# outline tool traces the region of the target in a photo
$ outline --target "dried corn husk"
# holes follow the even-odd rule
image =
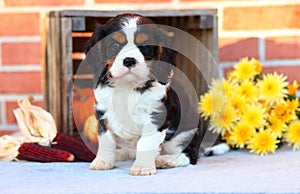
[[[23,142],[23,138],[21,137],[14,137],[7,135],[5,135],[0,137],[0,161],[10,161],[14,160],[17,156],[18,154],[18,150],[20,146]]]
[[[31,104],[31,102],[33,99],[31,96],[23,100],[19,100],[18,103],[19,108],[15,109],[14,112],[15,117],[16,117],[19,128],[26,142],[38,143],[38,144],[46,146],[50,146],[53,140],[57,134],[57,129],[55,121],[50,113],[39,107]]]

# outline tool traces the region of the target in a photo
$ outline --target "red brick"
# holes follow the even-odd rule
[[[13,110],[17,108],[18,108],[17,102],[7,102],[5,103],[6,109],[6,120],[7,124],[16,124],[16,119],[13,113]]]
[[[35,35],[39,35],[40,33],[40,17],[39,13],[6,13],[4,14],[0,14],[0,36],[6,36]]]
[[[40,64],[41,60],[41,46],[39,42],[28,42],[24,43],[3,43],[2,46],[2,64],[6,65],[9,64]]]
[[[5,103],[6,109],[6,120],[7,124],[17,124],[16,119],[13,112],[14,109],[18,108],[17,102],[15,101],[9,101]],[[39,106],[41,106],[42,102],[40,101],[33,101],[32,104]]]
[[[0,93],[11,93],[15,94],[26,93],[41,93],[41,73],[39,72],[17,72],[9,73],[3,72],[1,73],[0,74]]]
[[[154,0],[150,1],[146,0],[95,0],[96,3],[153,3],[158,2],[156,3],[165,2],[170,2],[173,0]]]
[[[284,6],[272,6],[250,7],[229,7],[224,9],[223,26],[223,30],[257,30],[272,29],[295,28],[300,28],[300,5],[288,5]]]
[[[253,57],[258,58],[258,40],[257,38],[253,38],[241,39],[221,38],[223,39],[219,39],[220,59],[220,61],[238,61],[240,58],[245,57],[249,57],[249,58]]]
[[[2,111],[1,110],[2,110],[1,106],[2,106],[0,101],[0,124],[1,124],[3,123],[2,118]]]
[[[263,69],[263,73],[271,73],[276,71],[277,72],[281,74],[283,74],[287,76],[287,80],[290,84],[291,83],[295,80],[297,80],[298,83],[300,83],[300,79],[299,75],[300,69],[300,64],[297,66],[283,66],[265,67]]]
[[[300,36],[296,36],[298,37],[278,37],[270,38],[266,39],[266,59],[277,59],[300,58]]]
[[[84,0],[5,0],[5,4],[8,6],[51,6],[68,5],[82,5],[84,4]]]

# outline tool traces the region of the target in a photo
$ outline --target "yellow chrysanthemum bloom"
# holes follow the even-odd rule
[[[299,150],[300,148],[300,120],[296,120],[291,123],[290,124],[288,127],[287,131],[285,135],[285,138],[289,145],[292,145],[293,143],[293,150]]]
[[[223,92],[217,91],[211,91],[207,93],[200,97],[199,108],[201,115],[202,116],[206,119],[214,113],[216,113],[224,109],[225,107],[225,97]]]
[[[287,122],[291,120],[296,118],[296,115],[294,110],[290,110],[289,107],[289,103],[288,105],[287,101],[282,101],[280,102],[275,104],[271,112],[271,114],[273,114],[283,122]],[[290,106],[292,106],[291,104]]]
[[[230,131],[230,142],[232,142],[232,144],[239,148],[244,148],[245,146],[253,135],[254,135],[255,131],[255,128],[247,123],[242,121],[240,121],[233,129],[231,133]]]
[[[286,88],[288,84],[285,80],[286,80],[286,76],[281,75],[283,74],[278,75],[276,72],[273,74],[267,74],[263,76],[263,80],[259,81],[258,83],[259,93],[263,99],[267,100],[269,102],[276,102],[282,100],[284,96],[285,97],[287,93],[287,89]]]
[[[226,97],[230,97],[233,93],[234,94],[236,88],[236,84],[233,83],[235,82],[230,82],[225,79],[221,79],[223,80],[214,80],[212,81],[212,85],[210,89],[211,89],[212,92],[222,92],[224,93]]]
[[[289,100],[286,101],[287,105],[287,108],[288,110],[293,112],[294,111],[300,110],[299,109],[299,99],[297,98],[291,101]]]
[[[262,71],[262,65],[259,61],[254,58],[251,58],[250,62],[252,65],[253,67],[254,65],[254,69],[256,74],[260,74]]]
[[[211,93],[205,93],[204,95],[200,97],[199,108],[199,110],[201,114],[201,116],[205,118],[206,119],[212,114],[213,108],[213,101]]]
[[[243,96],[248,100],[252,100],[256,98],[257,98],[257,89],[255,85],[254,85],[252,81],[248,80],[246,80],[242,82],[237,90],[237,93]]]
[[[223,140],[225,140],[226,144],[230,146],[233,146],[234,144],[235,143],[231,141],[231,137],[229,136],[231,136],[229,131],[226,131],[225,135],[223,136],[222,137]]]
[[[237,73],[234,71],[232,71],[226,74],[228,75],[226,76],[229,81],[236,81],[237,79]]]
[[[234,68],[236,73],[237,79],[242,80],[246,79],[250,79],[254,77],[256,73],[254,67],[252,63],[251,64],[247,57],[246,58],[242,58],[238,63],[234,65]]]
[[[264,130],[260,130],[259,132],[255,133],[255,134],[250,140],[247,148],[251,149],[250,150],[250,153],[258,154],[262,155],[266,155],[271,152],[271,153],[275,153],[276,150],[278,146],[277,147],[277,143],[279,143],[279,139],[278,141],[277,138],[274,134]]]
[[[222,136],[225,135],[226,131],[229,131],[237,117],[236,116],[236,112],[230,104],[226,103],[226,107],[222,110],[219,112],[214,113],[211,118],[209,130],[213,131],[215,133],[221,134]]]
[[[229,102],[232,106],[237,112],[237,113],[241,113],[245,110],[246,106],[246,101],[245,97],[237,93],[235,95],[231,96],[232,97],[228,99]]]
[[[288,94],[292,96],[295,95],[299,86],[296,80],[294,80],[293,83],[294,84],[288,85]]]
[[[265,123],[266,122],[265,119],[267,116],[266,111],[260,104],[256,103],[257,104],[251,104],[247,105],[245,110],[243,114],[241,119],[245,122],[252,126],[256,128],[258,128],[262,127]]]
[[[277,137],[281,138],[284,131],[286,131],[287,127],[287,125],[281,120],[276,116],[274,115],[270,115],[268,119],[269,122],[267,126],[267,131],[271,132],[277,136],[275,137]]]

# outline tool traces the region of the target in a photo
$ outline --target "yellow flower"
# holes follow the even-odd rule
[[[285,135],[285,138],[289,145],[293,144],[293,150],[299,150],[300,148],[300,120],[296,120],[291,123],[290,124]]]
[[[288,94],[292,96],[295,95],[299,86],[296,80],[294,80],[293,83],[294,84],[288,85]]]
[[[199,112],[200,110],[201,116],[202,116],[206,119],[212,114],[213,108],[213,101],[211,93],[205,93],[204,95],[200,97],[199,108]]]
[[[241,119],[245,122],[249,124],[256,128],[258,128],[262,127],[265,123],[266,111],[260,104],[250,104],[246,106],[246,110],[244,112]]]
[[[236,72],[237,79],[241,80],[245,79],[249,79],[254,77],[256,73],[254,67],[250,62],[247,57],[246,58],[242,58],[238,63],[234,65],[234,68]]]
[[[274,134],[264,130],[261,130],[258,132],[250,139],[248,147],[249,148],[251,153],[263,155],[266,155],[271,152],[272,153],[274,153],[278,146],[277,145],[279,142]]]
[[[225,108],[219,112],[217,112],[212,115],[209,129],[215,133],[221,134],[222,136],[225,135],[226,131],[229,131],[237,117],[236,118],[236,113],[232,106],[228,103],[227,103]]]
[[[230,72],[226,74],[228,75],[226,76],[229,81],[233,81],[237,80],[237,72],[233,71]]]
[[[231,135],[229,131],[226,131],[225,135],[222,137],[222,140],[225,140],[227,145],[231,146],[235,143],[231,141]]]
[[[287,105],[287,109],[292,112],[295,111],[299,110],[298,106],[299,108],[299,102],[298,98],[295,99],[291,101],[289,100],[286,101]]]
[[[240,86],[237,90],[237,93],[243,96],[247,99],[251,100],[255,98],[257,98],[257,89],[255,85],[254,85],[252,81],[246,80],[242,82]]]
[[[244,96],[241,95],[237,93],[230,98],[228,100],[231,104],[234,109],[239,113],[243,112],[245,110],[246,106],[246,101],[244,97]]]
[[[268,119],[269,123],[267,126],[267,131],[274,133],[276,136],[277,137],[282,137],[283,132],[287,129],[287,125],[276,116],[275,115],[271,115]]]
[[[252,57],[250,62],[254,67],[254,69],[256,74],[260,74],[262,70],[262,64],[257,60],[253,58]]]
[[[213,80],[212,82],[211,91],[216,92],[222,92],[224,93],[226,97],[230,97],[233,93],[234,94],[236,86],[233,82],[230,82],[225,79],[221,79],[223,80]]]
[[[265,99],[269,102],[275,102],[283,99],[283,98],[287,93],[287,91],[285,87],[287,87],[288,83],[285,81],[287,76],[279,75],[275,72],[274,74],[267,74],[263,76],[263,80],[258,82],[259,92],[261,94],[261,98]]]
[[[234,128],[230,134],[230,142],[236,146],[236,147],[240,148],[244,148],[245,146],[253,135],[254,135],[255,131],[255,128],[247,123],[242,121],[240,121]]]
[[[206,119],[214,113],[216,113],[224,109],[225,107],[225,98],[224,93],[223,93],[219,91],[211,91],[207,93],[200,97],[199,108],[199,110],[202,116]]]
[[[289,107],[289,103],[288,105],[287,101],[282,101],[280,102],[275,104],[274,108],[272,109],[271,114],[273,114],[277,117],[283,122],[287,122],[291,120],[296,118],[296,115],[294,110],[290,110]],[[290,106],[292,106],[291,104]]]

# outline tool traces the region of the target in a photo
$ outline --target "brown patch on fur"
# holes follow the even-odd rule
[[[112,77],[110,72],[110,68],[111,68],[115,60],[115,56],[114,58],[107,60],[107,65],[108,77],[112,78],[110,77]]]
[[[140,44],[146,41],[147,39],[148,41],[149,36],[148,35],[143,33],[138,33],[140,34],[137,34],[135,39],[136,43]]]
[[[108,70],[111,68],[115,60],[115,56],[114,58],[107,60]]]
[[[125,35],[120,32],[116,32],[116,34],[115,32],[112,38],[122,44],[125,43],[126,39]]]

